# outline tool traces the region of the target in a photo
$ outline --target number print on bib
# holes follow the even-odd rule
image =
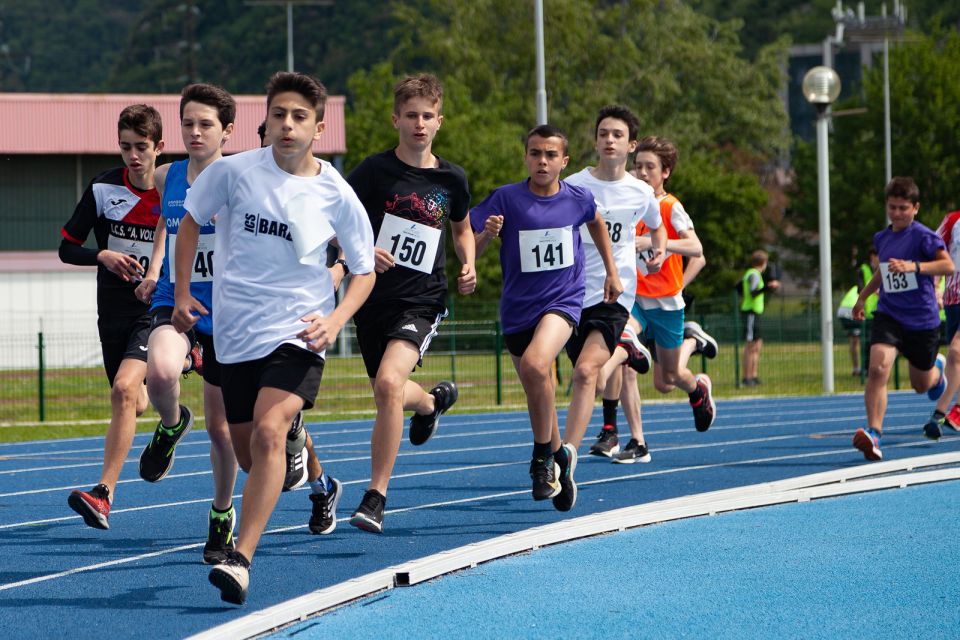
[[[375,246],[382,248],[392,254],[396,263],[414,270],[429,274],[433,271],[441,235],[440,229],[434,229],[423,224],[404,219],[389,213],[385,214]]]
[[[913,272],[901,273],[896,273],[889,270],[889,262],[881,262],[880,265],[882,285],[884,292],[888,294],[894,294],[901,293],[918,289],[917,275]]]
[[[142,266],[144,274],[148,268],[153,248],[153,243],[129,238],[121,238],[111,234],[107,237],[107,249],[118,252],[133,258]]]
[[[574,262],[572,226],[561,228],[519,231],[519,240],[522,272],[537,272],[563,269],[572,266]]]
[[[191,276],[191,282],[212,282],[214,277],[213,265],[214,247],[214,234],[200,234],[198,238],[197,251],[193,261]],[[170,282],[175,284],[176,280],[175,266],[176,244],[177,234],[168,234],[169,248]]]
[[[632,244],[633,238],[630,232],[635,226],[635,209],[624,207],[606,210],[600,209],[611,244],[615,247],[621,245]],[[585,223],[580,229],[582,239],[584,243],[595,244]]]

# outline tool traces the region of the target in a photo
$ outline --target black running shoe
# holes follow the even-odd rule
[[[693,338],[696,343],[696,348],[695,353],[702,353],[707,359],[712,359],[716,357],[718,352],[718,343],[714,338],[705,332],[699,323],[692,321],[684,322],[683,329],[683,334],[684,338]]]
[[[617,345],[625,350],[628,356],[627,360],[624,364],[630,367],[640,374],[644,374],[648,372],[653,358],[651,353],[639,338],[636,332],[631,325],[627,324],[624,328]]]
[[[300,487],[307,481],[308,473],[307,467],[308,453],[306,446],[306,439],[307,435],[303,425],[302,412],[298,412],[293,421],[287,435],[286,442],[286,471],[282,491],[286,492]]]
[[[212,510],[208,518],[208,537],[203,549],[203,563],[213,565],[225,562],[228,552],[235,550],[233,532],[235,521],[235,510],[232,506],[224,517],[214,517]]]
[[[567,443],[562,445],[566,451],[568,460],[568,464],[564,467],[558,465],[561,492],[552,499],[555,509],[562,512],[570,511],[576,503],[577,495],[577,486],[574,479],[574,474],[577,463],[577,453],[576,448],[572,445]]]
[[[68,505],[82,517],[86,525],[100,529],[109,529],[108,519],[110,510],[109,490],[105,484],[98,484],[88,492],[73,490],[68,498]]]
[[[636,462],[647,463],[651,461],[651,456],[648,449],[645,444],[640,444],[636,439],[631,438],[627,445],[613,458],[612,463],[631,464]]]
[[[431,414],[425,415],[414,414],[410,419],[409,438],[411,444],[418,446],[426,443],[434,433],[439,424],[439,417],[452,407],[458,398],[458,391],[454,382],[448,381],[441,381],[429,393],[435,397],[435,409]]]
[[[708,430],[715,420],[716,414],[716,409],[715,404],[712,398],[712,382],[707,374],[699,374],[694,377],[702,391],[701,399],[695,403],[692,399],[690,402],[693,412],[697,431],[704,432]]]
[[[333,477],[329,477],[331,488],[325,493],[311,493],[309,497],[312,503],[312,512],[309,522],[309,529],[313,534],[324,535],[332,533],[336,528],[337,524],[336,517],[336,510],[342,494],[342,483]]]
[[[171,435],[161,422],[157,426],[153,437],[141,454],[139,464],[139,473],[141,478],[149,482],[156,482],[162,480],[172,468],[175,457],[175,447],[192,428],[193,424],[193,415],[185,405],[180,405],[180,423]]]
[[[559,479],[559,467],[556,463],[553,454],[545,458],[534,458],[531,462],[529,471],[532,482],[532,492],[534,500],[539,501],[553,498],[561,492],[561,485]]]
[[[353,526],[365,531],[373,533],[382,533],[383,529],[383,520],[386,498],[375,490],[367,490],[364,495],[360,504],[353,514],[349,522]]]
[[[618,435],[616,429],[612,427],[608,429],[606,424],[598,435],[597,440],[591,447],[589,453],[592,455],[611,457],[620,451]]]
[[[239,552],[233,550],[227,552],[225,560],[212,568],[209,574],[209,582],[221,590],[221,599],[226,602],[239,605],[244,604],[248,594],[250,562]]]

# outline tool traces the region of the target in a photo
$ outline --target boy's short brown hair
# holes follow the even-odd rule
[[[647,136],[640,140],[637,147],[636,152],[647,152],[652,153],[657,156],[660,161],[662,169],[668,170],[672,173],[678,161],[679,152],[675,144],[670,140],[656,136]]]
[[[431,74],[422,74],[415,76],[409,76],[398,82],[394,88],[394,113],[399,115],[401,106],[407,101],[415,97],[427,98],[437,105],[438,114],[442,112],[443,88],[437,77]]]
[[[182,90],[179,111],[179,115],[182,121],[186,104],[191,101],[209,106],[217,110],[218,118],[222,126],[226,127],[234,122],[236,117],[236,103],[232,95],[222,88],[211,84],[200,83],[188,85]]]
[[[751,267],[758,268],[764,265],[768,262],[769,257],[766,251],[762,250],[755,250],[751,255],[750,263]]]
[[[557,137],[562,140],[562,146],[563,154],[566,155],[568,148],[568,139],[564,132],[557,126],[549,124],[543,124],[535,127],[528,132],[525,139],[525,153],[528,148],[530,139],[535,136],[543,138]]]
[[[885,200],[892,197],[901,198],[909,201],[915,205],[919,203],[919,189],[912,177],[906,176],[894,176],[885,187]]]
[[[132,131],[138,135],[153,141],[156,146],[162,139],[162,120],[159,112],[154,108],[145,104],[135,104],[127,107],[122,110],[118,119],[118,135],[126,129]]]
[[[326,88],[318,79],[307,74],[292,72],[277,72],[271,77],[266,86],[267,92],[267,106],[268,110],[274,97],[280,93],[289,92],[297,93],[304,97],[315,109],[317,122],[323,121],[327,96]]]

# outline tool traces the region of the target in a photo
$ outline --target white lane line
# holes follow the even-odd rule
[[[698,465],[633,474],[578,483],[578,487],[631,480],[644,477],[752,464],[844,454],[850,454],[849,446],[842,449],[796,455],[786,455],[702,465]],[[114,566],[202,547],[204,543],[186,544],[154,552],[121,558],[106,562],[78,567],[72,569],[0,585],[0,591],[3,591],[61,578],[106,567]],[[525,489],[445,501],[441,501],[397,509],[386,510],[384,514],[397,514],[497,499],[528,494],[529,490]],[[264,535],[287,532],[303,529],[306,525],[301,524],[266,530]],[[477,465],[474,469],[526,464],[526,461],[482,465]],[[911,442],[894,445],[888,445],[885,449],[919,446],[923,442]],[[429,475],[449,472],[453,470],[441,470],[408,475]],[[347,481],[343,484],[357,484],[368,480]],[[139,507],[124,511],[142,510],[150,507]],[[339,518],[338,522],[346,522],[350,518]],[[195,501],[180,503],[187,504]]]

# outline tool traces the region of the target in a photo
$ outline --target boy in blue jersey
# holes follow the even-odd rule
[[[874,236],[874,244],[879,255],[880,267],[860,293],[853,309],[853,319],[863,320],[865,302],[870,295],[879,290],[879,300],[872,325],[868,375],[864,397],[867,421],[867,428],[857,428],[852,444],[869,460],[882,460],[881,444],[882,426],[887,404],[887,382],[898,351],[908,360],[911,385],[917,393],[926,392],[931,400],[938,400],[947,384],[943,371],[945,359],[938,354],[940,318],[933,276],[950,275],[955,269],[941,237],[915,220],[919,207],[919,189],[911,177],[894,177],[885,188],[887,216],[892,224]]]
[[[584,254],[580,234],[581,225],[585,224],[600,256],[606,275],[602,288],[604,303],[614,303],[623,291],[606,227],[590,190],[560,180],[560,174],[569,161],[566,136],[553,125],[541,125],[528,132],[525,148],[525,162],[530,177],[525,181],[500,187],[469,213],[479,255],[496,235],[502,238],[500,260],[504,283],[500,309],[505,341],[526,395],[534,440],[530,473],[534,500],[552,499],[563,493],[569,497],[563,506],[575,504],[577,491],[573,476],[577,459],[576,447],[561,442],[555,403],[555,385],[551,366],[579,324],[585,293]]]

